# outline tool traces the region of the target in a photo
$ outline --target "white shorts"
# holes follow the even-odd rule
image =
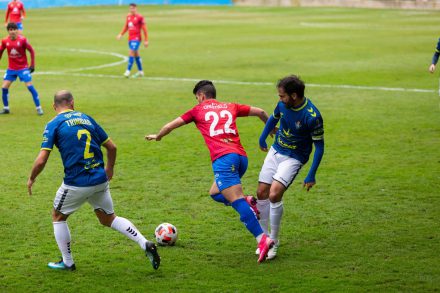
[[[65,215],[70,215],[83,205],[83,203],[87,201],[95,210],[99,209],[103,210],[107,214],[112,214],[114,213],[112,200],[109,187],[109,183],[107,182],[95,186],[85,187],[78,187],[66,185],[63,182],[56,194],[53,205],[55,210]]]
[[[272,147],[271,147],[266,157],[263,165],[259,175],[259,182],[270,184],[275,180],[281,183],[287,188],[290,186],[293,181],[303,165],[301,162],[293,158],[279,153]]]

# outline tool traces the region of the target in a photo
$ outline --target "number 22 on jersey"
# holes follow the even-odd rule
[[[210,121],[212,118],[212,122],[210,126],[210,136],[212,137],[218,135],[224,134],[225,133],[229,133],[236,134],[235,130],[230,128],[233,119],[232,114],[228,111],[223,109],[220,113],[220,117],[219,116],[216,112],[212,111],[207,112],[205,115],[205,121]],[[217,129],[216,129],[219,123],[219,118],[226,118],[227,116],[227,120],[224,125],[222,129],[221,127]]]

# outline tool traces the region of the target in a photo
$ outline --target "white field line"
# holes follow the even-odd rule
[[[89,73],[79,73],[79,72],[88,70],[99,69],[116,66],[127,62],[128,58],[121,54],[117,53],[83,49],[59,49],[63,51],[98,54],[114,56],[122,60],[116,62],[100,65],[66,70],[56,71],[37,72],[33,75],[57,75],[83,77],[100,78],[123,79],[127,79],[122,75],[93,74]],[[310,87],[329,88],[343,89],[368,90],[384,91],[405,92],[428,93],[434,93],[436,90],[407,88],[393,88],[389,87],[367,86],[345,85],[314,84],[305,84]],[[221,84],[240,85],[265,86],[275,86],[275,83],[271,82],[251,82],[227,80],[213,80],[213,82]],[[169,81],[192,82],[197,82],[201,79],[191,78],[165,77],[142,77],[141,80],[154,81]]]

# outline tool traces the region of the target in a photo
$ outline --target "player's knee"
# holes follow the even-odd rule
[[[257,189],[257,198],[261,200],[267,199],[269,195],[270,185],[266,184],[262,184],[260,183]]]
[[[99,209],[97,210],[95,210],[95,214],[96,214],[99,221],[102,225],[109,227],[111,227],[111,225],[115,217],[115,215],[113,214],[108,215],[103,211]]]

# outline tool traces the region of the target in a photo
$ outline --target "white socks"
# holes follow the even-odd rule
[[[59,249],[62,254],[64,264],[67,266],[72,266],[74,262],[73,261],[71,253],[70,244],[71,240],[70,231],[66,222],[67,221],[62,221],[58,222],[53,222],[54,232],[55,238],[58,245]]]
[[[268,231],[268,227],[270,211],[270,203],[269,199],[265,199],[267,200],[257,200],[257,207],[260,213],[260,218],[259,222],[265,234],[269,235]]]
[[[274,240],[278,240],[279,231],[280,227],[281,220],[283,213],[283,203],[281,200],[280,202],[274,203],[270,203],[270,226],[271,224],[270,238]]]
[[[126,236],[130,239],[138,243],[140,247],[144,250],[145,250],[146,241],[148,241],[146,239],[137,229],[130,221],[122,217],[117,216],[113,221],[111,225],[111,228],[118,231]]]

